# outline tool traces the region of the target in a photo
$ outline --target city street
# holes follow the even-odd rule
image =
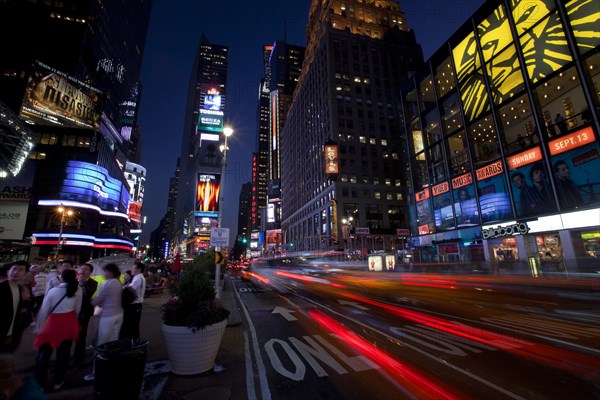
[[[267,398],[340,398],[349,399],[446,398],[531,399],[598,398],[600,394],[600,326],[599,291],[593,291],[589,281],[532,281],[530,286],[522,284],[532,278],[463,277],[352,272],[308,273],[288,267],[284,270],[254,268],[252,281],[237,281],[235,287],[246,316],[250,318],[247,333],[255,367],[253,390]]]

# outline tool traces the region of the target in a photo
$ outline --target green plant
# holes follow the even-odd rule
[[[173,297],[168,300],[162,307],[162,320],[164,324],[174,326],[186,326],[195,331],[209,325],[222,321],[228,317],[229,311],[224,308],[215,301],[215,291],[213,285],[208,276],[208,271],[210,262],[214,263],[214,251],[211,258],[204,254],[196,258],[193,263],[183,270],[178,281],[173,287]]]

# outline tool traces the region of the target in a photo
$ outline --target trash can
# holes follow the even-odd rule
[[[104,343],[96,348],[95,363],[94,399],[98,400],[103,399],[139,399],[141,391],[145,369],[149,342],[144,339],[123,339]]]

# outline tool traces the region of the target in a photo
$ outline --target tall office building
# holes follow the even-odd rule
[[[3,55],[0,59],[0,100],[25,121],[33,132],[35,145],[28,162],[31,173],[21,177],[30,181],[21,183],[31,189],[31,200],[17,209],[21,219],[13,222],[13,228],[0,239],[15,240],[31,237],[32,243],[30,257],[40,256],[71,257],[82,260],[108,252],[131,250],[133,243],[129,236],[129,189],[123,173],[127,160],[127,149],[132,129],[136,126],[138,91],[132,100],[131,94],[138,88],[140,71],[152,2],[148,0],[138,0],[123,2],[65,0],[58,2],[6,1],[0,3],[0,34],[3,38]]]
[[[261,230],[265,231],[268,239],[266,251],[278,248],[282,242],[281,229],[281,134],[284,127],[288,111],[292,103],[293,94],[300,76],[304,57],[305,48],[288,44],[278,39],[273,45],[269,59],[271,75],[269,90],[269,137],[267,196],[266,218],[263,222]]]
[[[181,152],[179,186],[174,225],[176,250],[188,255],[193,255],[208,247],[210,238],[210,227],[215,225],[220,212],[219,205],[221,187],[223,154],[220,148],[225,143],[223,133],[228,57],[228,47],[210,43],[206,37],[202,34],[190,78]]]
[[[402,132],[408,151],[408,198],[413,259],[418,262],[468,263],[520,274],[570,276],[574,273],[597,271],[600,245],[600,97],[600,37],[597,22],[600,18],[598,3],[580,0],[561,2],[486,1],[440,48],[401,90],[405,123]]]
[[[261,229],[262,211],[266,209],[269,154],[270,94],[270,87],[271,73],[269,61],[273,45],[265,45],[262,49],[264,75],[260,83],[258,96],[257,119],[257,129],[256,156],[253,155],[253,174],[252,181],[254,189],[253,192],[253,208],[251,216],[252,222],[252,230],[258,231]]]
[[[285,243],[293,243],[295,248],[312,250],[338,248],[355,233],[366,232],[371,234],[369,239],[356,242],[359,248],[392,249],[396,244],[396,229],[405,225],[402,191],[402,170],[399,113],[400,105],[396,96],[401,83],[422,64],[422,52],[397,2],[388,0],[370,2],[341,0],[315,1],[310,6],[307,31],[308,41],[302,72],[281,136],[282,226]],[[324,152],[326,147],[331,158],[327,163]]]
[[[239,200],[238,232],[237,235],[240,238],[245,238],[248,242],[250,235],[251,229],[249,216],[251,211],[252,191],[252,182],[248,182],[243,184],[240,191]]]

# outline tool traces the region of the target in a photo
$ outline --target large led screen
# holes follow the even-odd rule
[[[99,129],[100,119],[100,91],[47,65],[37,62],[34,66],[34,71],[28,81],[20,113],[21,117],[33,123],[39,124],[65,127]]]
[[[476,170],[477,185],[479,197],[480,215],[483,223],[488,223],[510,219],[512,218],[512,209],[504,172],[504,167],[502,161],[497,161]]]
[[[224,114],[223,110],[224,106],[224,99],[219,86],[203,84],[201,87],[201,99],[199,107],[198,124],[197,129],[198,131],[221,132],[223,131],[224,123]]]
[[[220,180],[220,174],[213,174],[199,173],[198,175],[196,197],[196,207],[195,211],[204,212],[215,212],[219,211]]]
[[[110,176],[106,169],[97,165],[78,161],[67,161],[67,164],[58,197],[59,199],[77,201],[84,203],[98,205],[102,210],[111,211],[118,211],[124,213],[128,213],[128,207],[130,200],[130,196],[127,188],[123,185],[121,181]]]

